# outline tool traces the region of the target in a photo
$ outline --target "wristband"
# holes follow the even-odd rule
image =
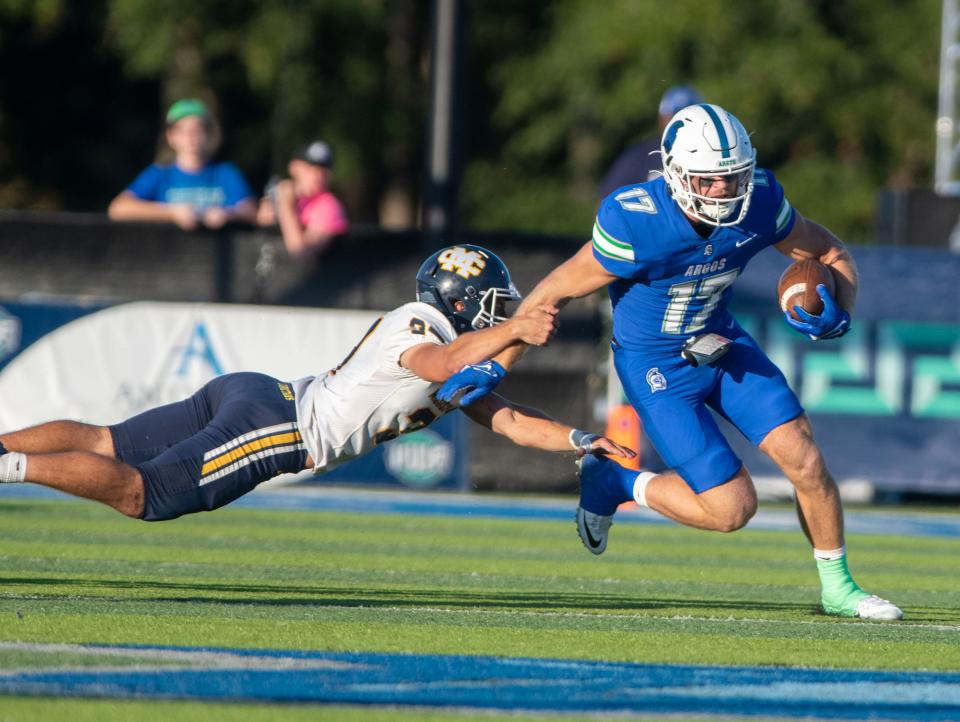
[[[569,434],[568,439],[571,446],[574,450],[582,450],[587,451],[592,443],[597,437],[596,435],[590,432],[573,428]]]

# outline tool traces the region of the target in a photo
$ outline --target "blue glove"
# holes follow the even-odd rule
[[[791,327],[815,340],[839,338],[848,332],[851,326],[851,321],[849,313],[838,305],[824,285],[818,284],[816,289],[824,304],[824,309],[819,316],[808,313],[799,306],[793,306],[799,320],[794,319],[789,312],[785,312],[786,321]]]
[[[446,403],[452,403],[457,394],[463,391],[469,392],[459,399],[459,406],[466,406],[491,393],[508,372],[498,362],[490,360],[482,363],[465,366],[458,372],[449,377],[436,394],[437,399]]]

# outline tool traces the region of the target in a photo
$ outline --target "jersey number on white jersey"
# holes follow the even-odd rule
[[[415,411],[407,417],[407,423],[402,429],[392,428],[387,428],[378,432],[372,437],[372,441],[375,446],[398,437],[398,436],[416,431],[426,427],[437,418],[437,414],[433,412],[431,408],[424,407]]]
[[[662,321],[662,333],[687,334],[696,332],[704,328],[717,305],[724,290],[734,283],[739,273],[739,268],[697,280],[675,284],[668,289],[668,293],[671,297]],[[692,300],[703,301],[703,306],[693,317],[686,321],[687,310]]]

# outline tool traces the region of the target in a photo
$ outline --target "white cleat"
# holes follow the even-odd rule
[[[902,610],[890,602],[875,595],[870,595],[860,600],[857,605],[855,616],[867,620],[880,620],[889,621],[902,619],[903,615]]]
[[[602,554],[605,550],[608,542],[609,530],[613,522],[613,516],[604,516],[590,512],[578,506],[576,516],[578,533],[584,546],[592,553],[596,555]]]

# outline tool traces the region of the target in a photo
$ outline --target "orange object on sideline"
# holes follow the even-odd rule
[[[633,407],[627,404],[621,404],[610,409],[608,417],[605,435],[612,440],[621,445],[629,447],[637,452],[637,456],[632,459],[613,457],[614,461],[629,469],[639,470],[641,461],[640,456],[640,448],[642,432],[642,426],[639,418]]]

